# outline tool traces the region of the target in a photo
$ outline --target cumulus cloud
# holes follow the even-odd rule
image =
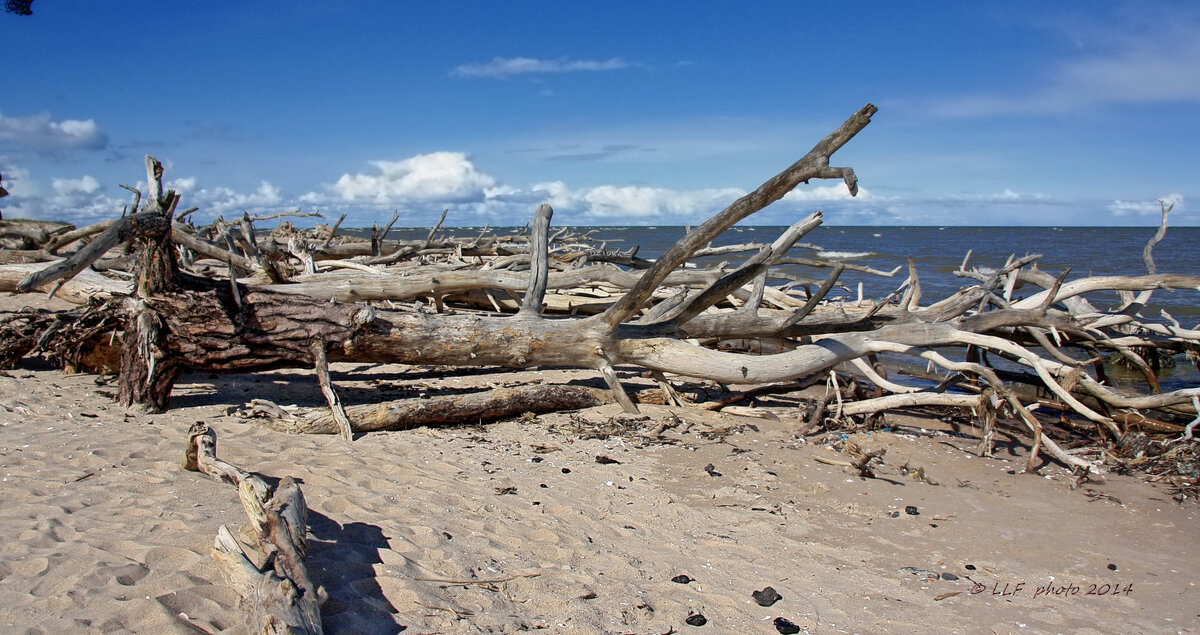
[[[182,194],[190,192],[194,190],[198,180],[194,177],[186,177],[169,180],[165,183],[166,189],[172,189]]]
[[[5,184],[12,180],[12,196],[2,200],[5,217],[16,217],[68,222],[83,225],[120,216],[124,202],[108,196],[101,182],[90,174],[75,178],[52,178],[48,193],[43,194],[26,170],[4,165]]]
[[[369,162],[376,170],[372,173],[344,174],[322,191],[306,193],[297,200],[304,205],[356,210],[367,215],[399,210],[408,223],[420,224],[435,208],[450,207],[452,222],[467,224],[481,222],[520,224],[541,201],[552,205],[562,223],[609,224],[683,224],[703,221],[746,193],[742,188],[731,187],[680,189],[642,185],[603,184],[576,188],[563,181],[549,181],[523,187],[504,183],[479,169],[463,152],[435,152],[398,160]],[[776,220],[763,222],[790,224],[795,213],[807,213],[821,203],[838,202],[851,206],[872,194],[863,188],[855,199],[841,182],[794,192],[760,216]]]
[[[67,196],[90,195],[94,194],[99,190],[101,186],[98,180],[88,174],[78,179],[72,179],[56,178],[52,180],[51,185],[57,196]]]
[[[691,221],[718,211],[743,194],[743,190],[736,188],[714,188],[684,191],[652,187],[603,185],[579,192],[579,198],[585,204],[584,215],[597,219],[630,218],[638,220],[659,219],[663,222]]]
[[[496,190],[497,182],[492,176],[479,171],[463,152],[433,152],[398,161],[370,161],[377,170],[374,174],[343,174],[330,188],[338,200],[349,202],[364,202],[382,204],[426,201],[431,202],[462,202],[486,199],[490,193],[498,195],[504,190]],[[321,199],[318,194],[308,195],[308,200],[315,202]]]
[[[0,140],[6,140],[44,152],[54,152],[79,149],[92,150],[104,148],[108,142],[107,136],[92,119],[54,121],[48,113],[44,113],[22,117],[8,117],[0,113]]]
[[[129,204],[130,198],[126,192],[104,184],[96,177],[89,175],[78,177],[56,177],[49,180],[49,187],[40,192],[27,172],[1,162],[7,184],[13,176],[14,196],[4,199],[4,216],[69,222],[80,226],[118,217]],[[198,218],[212,218],[219,214],[239,214],[243,211],[258,212],[282,211],[295,207],[294,201],[288,201],[278,186],[263,180],[254,191],[240,192],[225,186],[198,187],[195,176],[166,181],[165,186],[184,195],[183,205],[200,207]],[[145,182],[137,182],[135,187],[145,192]]]
[[[618,56],[604,60],[588,60],[563,57],[552,59],[541,59],[522,57],[505,58],[496,56],[489,62],[466,64],[455,67],[450,73],[455,76],[467,78],[486,78],[503,79],[517,75],[580,72],[609,71],[627,68],[632,65]]]
[[[228,187],[220,186],[208,188],[195,188],[195,178],[177,179],[171,184],[186,196],[184,203],[189,207],[194,206],[200,208],[201,215],[236,214],[244,211],[257,212],[271,210],[284,205],[285,201],[278,186],[263,180],[257,189],[248,193],[236,191]]]
[[[546,202],[556,209],[571,212],[588,220],[601,222],[656,223],[666,224],[691,222],[720,210],[746,192],[738,188],[712,188],[696,190],[678,190],[654,187],[603,185],[572,190],[562,181],[535,184],[530,190],[533,197]]]

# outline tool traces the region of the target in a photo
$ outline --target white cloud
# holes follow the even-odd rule
[[[5,183],[13,176],[12,196],[2,200],[5,216],[68,222],[81,226],[120,216],[124,202],[108,196],[99,180],[90,175],[74,178],[52,178],[50,184],[50,193],[42,196],[36,183],[25,170],[4,165]]]
[[[86,175],[78,179],[68,179],[56,178],[52,180],[51,186],[57,196],[89,195],[94,194],[101,188],[99,181],[90,175]]]
[[[852,195],[843,181],[835,184],[804,188],[800,188],[793,190],[784,196],[783,200],[796,202],[827,201],[864,200],[872,198],[872,194],[864,187],[859,186],[857,196]]]
[[[6,157],[0,155],[0,176],[2,176],[2,185],[9,193],[12,198],[36,195],[36,188],[30,177],[28,170],[12,162]],[[2,206],[11,204],[13,199],[9,199],[0,204]]]
[[[202,216],[212,216],[228,214],[236,214],[246,211],[254,212],[270,210],[283,205],[285,201],[278,187],[264,180],[255,191],[248,193],[238,192],[230,188],[222,186],[189,190],[195,187],[195,179],[181,179],[174,182],[173,185],[188,185],[188,189],[180,188],[180,192],[186,196],[181,203],[187,207],[198,207]]]
[[[457,66],[451,72],[453,76],[472,78],[492,78],[501,79],[524,74],[537,74],[618,70],[632,66],[621,58],[615,57],[604,60],[586,60],[563,57],[552,59],[541,59],[521,57],[507,58],[497,57],[488,62],[468,64]]]
[[[552,207],[588,221],[645,223],[650,222],[665,224],[688,223],[706,218],[746,193],[738,188],[712,188],[696,190],[678,190],[654,187],[604,185],[572,191],[563,180],[535,184],[526,199],[531,202],[545,202]]]
[[[493,195],[502,193],[493,177],[479,171],[463,152],[433,152],[398,161],[373,161],[369,163],[379,170],[374,174],[343,174],[331,188],[338,200],[349,202],[361,201],[380,204],[426,201],[433,202],[463,202],[486,199],[490,191]],[[305,197],[312,202],[319,202],[320,195],[310,194]]]
[[[690,222],[701,216],[707,216],[720,210],[745,193],[739,188],[715,188],[685,191],[652,187],[603,185],[582,191],[577,196],[585,205],[583,214],[595,219],[630,218],[645,220],[653,217],[665,223],[680,222]]]
[[[185,178],[178,178],[167,181],[165,185],[167,189],[172,189],[182,194],[185,194],[194,190],[198,180],[194,177],[187,177]]]
[[[1184,210],[1184,197],[1176,192],[1152,201],[1126,201],[1118,199],[1111,202],[1107,207],[1111,214],[1118,217],[1129,216],[1160,216],[1163,205],[1169,206],[1174,205],[1173,212],[1180,212]]]
[[[565,209],[573,204],[571,193],[566,183],[562,181],[554,181],[535,184],[531,189],[534,195],[555,209]]]
[[[75,223],[76,218],[88,223],[115,217],[120,215],[123,203],[106,195],[100,182],[89,174],[79,178],[55,178],[51,180],[52,196],[41,202],[43,206],[43,218],[50,220],[59,220]]]
[[[48,113],[19,117],[7,117],[0,113],[0,140],[7,140],[39,150],[51,152],[72,149],[101,149],[107,145],[107,138],[93,119],[53,121]]]

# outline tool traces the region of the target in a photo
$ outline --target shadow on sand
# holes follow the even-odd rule
[[[397,610],[384,595],[375,578],[376,573],[374,565],[382,562],[380,551],[388,548],[387,538],[378,526],[360,522],[340,523],[318,512],[310,510],[308,520],[310,535],[307,561],[309,572],[315,584],[325,588],[328,598],[322,607],[321,616],[326,633],[374,633],[388,635],[403,632],[408,628],[396,622]]]

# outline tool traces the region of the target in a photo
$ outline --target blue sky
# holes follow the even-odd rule
[[[402,225],[429,225],[448,207],[450,225],[524,225],[540,201],[555,206],[555,224],[676,225],[699,222],[791,163],[866,102],[880,107],[871,125],[834,157],[835,164],[855,167],[863,192],[852,201],[839,183],[816,181],[750,219],[754,224],[788,224],[817,208],[834,225],[1157,225],[1160,198],[1176,202],[1172,224],[1200,226],[1200,2],[1001,2],[708,3],[686,2],[448,2],[424,4],[380,1],[191,3],[34,0],[32,17],[0,13],[0,173],[12,195],[0,202],[4,215],[87,223],[114,217],[130,196],[118,186],[143,182],[142,156],[152,153],[166,164],[168,185],[184,192],[183,206],[199,206],[196,219],[298,209],[348,215],[347,225],[370,225],[400,211]]]

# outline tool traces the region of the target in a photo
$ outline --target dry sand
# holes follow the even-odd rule
[[[504,633],[528,630],[589,633],[776,633],[774,618],[783,617],[809,633],[1194,633],[1200,625],[1200,542],[1195,505],[1178,506],[1166,491],[1125,476],[1071,490],[1066,470],[1049,464],[1036,475],[1020,473],[1026,447],[1004,438],[994,459],[972,455],[976,440],[935,420],[888,415],[894,431],[851,435],[864,449],[888,448],[878,479],[865,480],[813,458],[845,458],[826,446],[795,439],[797,400],[782,398],[759,402],[781,416],[777,421],[647,405],[644,420],[631,419],[614,406],[487,425],[365,434],[349,444],[333,436],[291,436],[262,429],[234,414],[251,397],[317,407],[321,400],[313,373],[299,370],[236,377],[184,376],[165,415],[130,415],[111,400],[115,388],[87,375],[68,376],[30,359],[0,379],[0,633],[244,633],[237,596],[226,584],[207,553],[220,523],[238,528],[245,520],[234,488],[179,468],[188,425],[202,419],[217,431],[219,457],[271,479],[296,476],[310,505],[310,571],[330,596],[322,610],[327,633]],[[501,383],[589,376],[557,370],[450,378],[420,367],[335,365],[334,377],[347,404],[394,397],[409,388],[435,393]],[[664,435],[674,443],[648,442],[636,433],[675,415],[684,422]],[[783,597],[771,607],[756,605],[750,594],[771,585]],[[627,432],[590,439],[587,431],[612,421]],[[38,298],[3,296],[0,309],[46,303]],[[903,463],[924,468],[934,485],[900,474]],[[908,567],[959,577],[947,580],[902,571]],[[700,628],[684,621],[696,613],[708,619]],[[1058,595],[1037,594],[1051,584]]]

